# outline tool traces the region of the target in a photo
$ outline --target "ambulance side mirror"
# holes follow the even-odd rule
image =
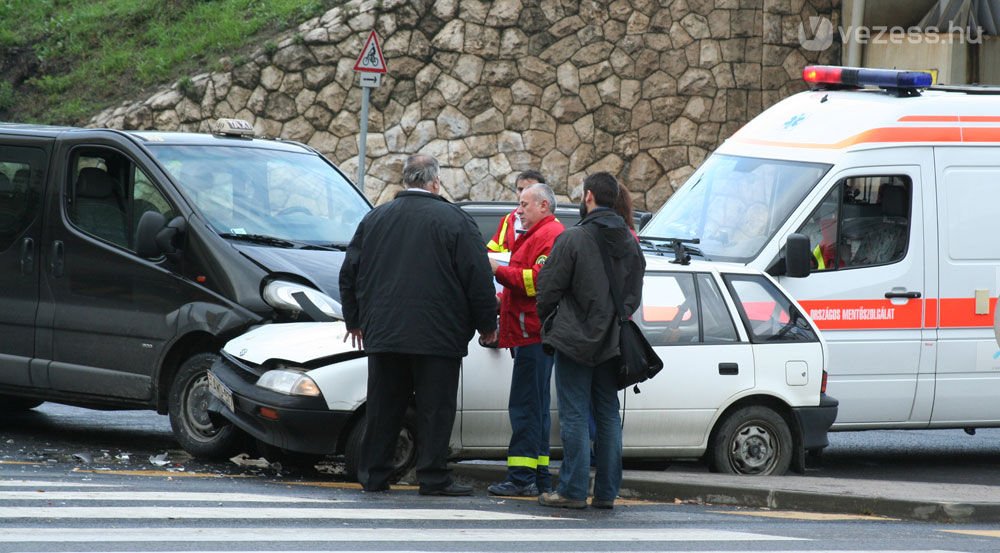
[[[793,233],[787,237],[785,248],[785,275],[792,278],[802,278],[808,276],[811,271],[811,258],[809,238],[803,234]]]

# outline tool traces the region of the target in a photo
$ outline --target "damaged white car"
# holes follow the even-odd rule
[[[837,401],[825,395],[826,346],[818,330],[801,308],[768,276],[743,266],[703,262],[673,263],[659,256],[648,256],[642,304],[633,316],[666,365],[656,378],[618,393],[622,409],[624,457],[638,459],[703,458],[713,470],[734,474],[769,475],[803,468],[805,451],[818,451],[827,445],[827,432],[837,414]],[[338,322],[273,324],[258,327],[229,342],[208,376],[213,397],[208,407],[217,424],[229,422],[260,441],[290,452],[345,455],[348,477],[355,477],[364,425],[367,359],[344,342],[345,325]],[[507,410],[512,364],[509,351],[480,347],[474,338],[462,366],[457,415],[450,442],[454,458],[504,459],[511,432]],[[415,462],[414,425],[409,412],[399,440],[396,463],[401,474]],[[551,437],[554,457],[558,457],[560,444],[554,384]]]

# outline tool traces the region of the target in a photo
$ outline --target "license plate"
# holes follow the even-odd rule
[[[213,396],[219,399],[230,411],[235,412],[233,397],[232,391],[215,376],[211,371],[207,373],[208,386],[209,390]]]

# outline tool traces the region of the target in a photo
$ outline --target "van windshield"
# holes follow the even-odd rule
[[[679,190],[673,195],[641,233],[642,237],[700,239],[699,250],[706,259],[746,263],[756,257],[807,194],[831,168],[829,164],[811,163],[715,154],[709,157],[699,171]]]
[[[318,156],[307,152],[233,146],[223,146],[150,144],[150,150],[181,187],[183,192],[217,232],[230,237],[266,238],[259,242],[277,245],[294,243],[330,247],[342,247],[350,241],[360,220],[371,208],[367,201],[344,176]]]

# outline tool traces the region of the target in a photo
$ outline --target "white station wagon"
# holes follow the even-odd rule
[[[751,475],[770,475],[803,468],[806,451],[817,452],[827,445],[827,432],[837,415],[837,400],[825,395],[827,348],[817,328],[804,312],[769,276],[744,266],[703,262],[677,263],[656,255],[648,255],[642,304],[633,316],[666,365],[656,378],[618,393],[622,409],[624,457],[638,459],[703,458],[714,471]],[[366,395],[367,360],[344,341],[345,325],[340,321],[321,323],[285,323],[260,326],[229,342],[208,376],[213,397],[208,409],[224,433],[240,430],[265,443],[291,452],[345,455],[349,476],[355,476],[363,426]],[[511,432],[507,410],[513,359],[508,351],[481,347],[474,338],[462,366],[457,417],[450,441],[454,458],[504,459]],[[405,420],[396,454],[400,473],[414,462],[413,420]],[[551,438],[555,457],[560,447],[554,384]]]

